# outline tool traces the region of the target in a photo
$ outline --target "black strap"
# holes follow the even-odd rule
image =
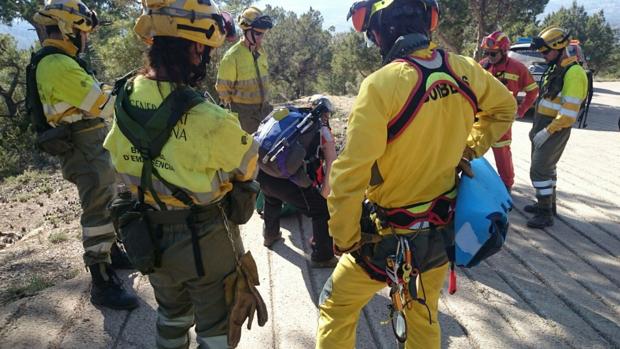
[[[153,164],[154,160],[160,156],[163,147],[169,139],[173,129],[183,115],[197,105],[204,102],[203,97],[191,88],[182,86],[174,90],[165,98],[149,120],[142,124],[133,119],[127,111],[129,100],[133,87],[133,78],[125,76],[124,86],[120,87],[118,83],[115,88],[118,92],[115,108],[117,125],[121,131],[141,154],[143,161],[140,184],[138,188],[139,202],[144,203],[144,196],[146,191],[150,192],[152,196],[162,211],[167,211],[166,205],[162,202],[153,186],[153,175],[171,191],[172,195],[189,207],[192,213],[187,216],[186,222],[191,232],[192,245],[196,270],[199,277],[205,276],[202,260],[202,256],[199,244],[198,226],[194,212],[198,209],[189,195],[181,188],[163,179]]]
[[[422,106],[428,99],[428,93],[431,91],[421,87],[426,86],[426,82],[432,73],[442,72],[452,77],[457,82],[456,87],[452,82],[445,80],[441,80],[452,88],[456,88],[456,92],[465,96],[474,104],[475,112],[479,109],[476,95],[467,84],[449,68],[447,53],[440,49],[435,50],[441,55],[442,62],[440,67],[435,69],[429,69],[420,64],[410,57],[402,59],[416,68],[420,74],[419,78],[419,82],[410,95],[408,104],[404,107],[399,115],[392,119],[388,127],[388,143],[396,139],[413,120],[417,115]]]
[[[59,48],[52,46],[44,46],[39,50],[31,54],[31,59],[26,69],[26,104],[27,114],[29,115],[33,130],[39,134],[52,128],[48,123],[43,108],[38,90],[36,78],[36,72],[38,65],[43,58],[53,54],[62,54],[76,61],[87,73],[92,74],[92,73],[85,61],[77,57],[69,55],[68,53]]]

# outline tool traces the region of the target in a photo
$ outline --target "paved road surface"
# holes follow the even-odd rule
[[[530,230],[524,225],[528,215],[521,209],[534,196],[528,178],[530,146],[527,135],[531,125],[527,120],[516,122],[513,128],[513,153],[517,176],[514,197],[516,208],[511,215],[511,230],[504,250],[475,269],[459,271],[459,291],[453,297],[444,292],[440,302],[443,348],[620,348],[620,211],[618,203],[620,196],[620,133],[617,128],[620,115],[620,83],[598,83],[596,88],[588,129],[574,129],[570,141],[558,169],[558,218],[554,227],[543,230]],[[155,302],[147,279],[135,273],[125,276],[143,299],[142,307],[130,313],[97,310],[88,303],[88,279],[86,274],[47,290],[37,297],[20,300],[0,310],[0,348],[151,348],[154,340]],[[245,331],[239,349],[275,348],[288,349],[313,348],[317,317],[316,300],[329,271],[310,269],[304,256],[309,251],[310,223],[300,217],[288,218],[282,223],[287,242],[277,245],[272,252],[261,246],[261,219],[257,215],[243,229],[246,245],[256,258],[261,276],[260,290],[269,306],[270,320],[265,327]],[[360,316],[356,348],[396,348],[389,326],[385,325],[387,299],[385,292],[375,296]]]

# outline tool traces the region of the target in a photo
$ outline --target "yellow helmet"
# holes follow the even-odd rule
[[[152,44],[153,36],[166,36],[182,38],[215,48],[220,47],[224,42],[226,35],[225,28],[227,24],[225,19],[214,2],[201,0],[142,0],[143,13],[137,20],[134,30],[147,44]]]
[[[561,28],[556,26],[552,26],[544,29],[538,36],[533,39],[531,47],[539,51],[556,50],[560,50],[565,48],[568,46],[569,42],[570,33],[565,30]]]
[[[84,32],[90,32],[98,25],[98,20],[96,12],[91,10],[80,0],[46,0],[45,6],[35,14],[34,19],[35,22],[44,26],[51,26],[56,25],[64,35],[74,37],[74,28]]]
[[[256,7],[252,6],[243,11],[241,15],[238,18],[239,25],[243,31],[251,29],[260,32],[264,32],[273,27],[273,23],[271,17],[264,15],[261,10]]]

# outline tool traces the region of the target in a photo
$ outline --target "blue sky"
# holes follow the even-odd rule
[[[315,0],[311,1],[297,0],[263,0],[257,2],[256,6],[263,7],[268,4],[274,7],[278,6],[290,11],[301,13],[307,12],[310,7],[321,12],[324,19],[324,27],[328,28],[333,25],[336,29],[336,31],[347,31],[352,27],[350,23],[345,20],[349,9],[353,1],[339,0]]]

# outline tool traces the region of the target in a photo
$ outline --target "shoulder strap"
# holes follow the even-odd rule
[[[148,190],[162,210],[166,210],[166,206],[159,198],[153,187],[152,176],[157,178],[172,192],[174,197],[190,207],[193,207],[193,200],[180,188],[164,180],[153,165],[153,161],[160,156],[163,147],[169,139],[173,129],[182,116],[195,106],[204,102],[203,97],[191,88],[184,86],[177,88],[166,97],[149,121],[143,125],[135,121],[126,111],[125,105],[129,102],[129,97],[133,87],[133,79],[129,79],[119,91],[115,106],[116,123],[121,131],[141,154],[143,161],[143,165],[139,190],[140,201],[144,203],[144,191]]]
[[[435,54],[440,55],[441,63],[438,67],[428,68],[409,57],[399,60],[408,63],[418,71],[419,76],[417,84],[413,89],[406,104],[401,110],[397,116],[392,119],[388,125],[388,144],[397,138],[415,118],[423,105],[429,98],[430,94],[437,85],[441,84],[445,84],[449,85],[468,100],[475,112],[479,109],[476,96],[468,85],[459,76],[454,73],[449,65],[447,55],[442,49],[437,49]],[[443,73],[449,75],[455,82],[444,79],[439,79],[428,84],[429,77],[435,73]]]
[[[31,59],[26,69],[26,105],[27,113],[30,117],[30,121],[35,132],[41,133],[51,128],[44,113],[38,90],[36,78],[36,72],[38,65],[43,58],[53,54],[61,54],[73,59],[86,71],[90,74],[92,73],[89,69],[86,62],[76,57],[70,55],[59,48],[51,46],[44,46],[38,51],[31,53]]]

